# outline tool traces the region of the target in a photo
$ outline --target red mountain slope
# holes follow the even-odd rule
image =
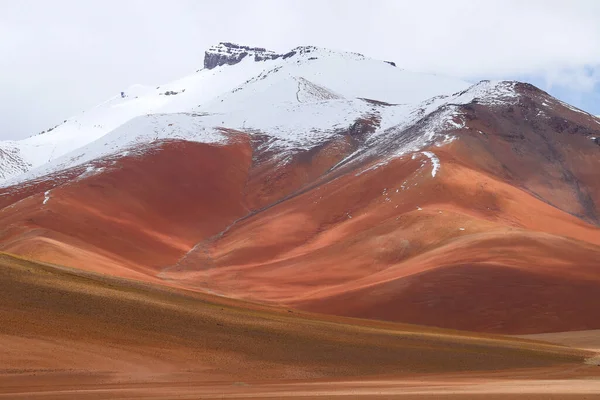
[[[288,152],[284,164],[277,150],[264,145],[270,138],[241,131],[227,131],[230,141],[218,144],[194,143],[180,140],[158,141],[127,157],[96,159],[93,165],[103,171],[86,177],[83,165],[39,180],[3,189],[0,207],[0,249],[47,262],[238,298],[285,304],[310,311],[498,333],[530,333],[600,328],[600,186],[600,147],[592,138],[600,136],[599,120],[566,106],[530,85],[510,85],[514,101],[503,102],[490,95],[443,106],[406,127],[397,128],[370,142],[368,138],[378,120],[359,119],[348,129],[314,147]],[[437,136],[449,138],[412,151],[396,152],[409,139],[426,135],[433,128]],[[434,125],[451,110],[450,125]]]

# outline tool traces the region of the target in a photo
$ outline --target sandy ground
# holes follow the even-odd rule
[[[524,335],[520,336],[520,337],[550,342],[578,348],[591,349],[589,350],[600,352],[600,330],[586,330],[582,331],[577,331],[565,332]]]
[[[4,387],[0,398],[21,399],[31,398],[50,399],[74,398],[81,399],[201,399],[300,398],[343,398],[347,399],[362,398],[443,399],[560,399],[591,399],[600,398],[600,382],[597,378],[579,379],[529,379],[523,380],[474,378],[440,377],[421,379],[407,379],[366,380],[354,381],[274,383],[236,382],[228,384],[213,385],[193,382],[179,383],[154,383],[98,385],[89,384],[65,385],[32,386],[25,389]]]
[[[0,399],[96,399],[305,398],[394,398],[475,398],[492,395],[537,399],[542,394],[555,398],[584,398],[600,391],[600,368],[584,363],[593,353],[534,340],[448,330],[411,325],[319,315],[174,289],[29,261],[0,254]]]

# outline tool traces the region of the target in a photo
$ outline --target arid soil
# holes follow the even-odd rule
[[[584,363],[593,353],[538,341],[381,322],[322,316],[190,292],[27,261],[6,255],[0,255],[0,360],[0,398],[80,398],[84,399],[115,398],[164,398],[277,397],[350,395],[369,396],[379,393],[393,395],[455,391],[512,393],[510,381],[527,393],[547,379],[557,388],[563,379],[582,378],[564,384],[565,393],[590,393],[595,386],[596,367]]]

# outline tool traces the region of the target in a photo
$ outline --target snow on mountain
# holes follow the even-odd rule
[[[359,99],[350,100],[342,99],[333,99],[325,101],[305,103],[286,103],[276,104],[271,107],[251,107],[247,110],[239,110],[226,114],[184,113],[149,114],[134,118],[113,131],[90,143],[67,154],[6,181],[5,186],[29,180],[85,163],[104,156],[135,152],[139,146],[161,140],[176,139],[206,143],[226,143],[229,137],[221,132],[221,127],[254,133],[266,133],[270,138],[265,149],[283,152],[298,149],[309,149],[350,128],[351,123],[361,118],[378,117],[380,129],[387,129],[406,119],[410,110],[406,105],[384,106]]]
[[[374,112],[382,112],[389,116],[381,120],[388,128],[403,121],[415,105],[433,96],[446,95],[466,89],[469,84],[460,80],[402,70],[386,62],[367,58],[359,54],[339,52],[313,47],[300,47],[281,55],[262,49],[221,43],[207,51],[208,67],[168,84],[155,87],[136,85],[124,90],[125,97],[118,95],[44,133],[19,141],[0,141],[0,181],[4,180],[3,186],[19,182],[65,165],[65,160],[84,160],[83,153],[98,156],[129,147],[150,137],[156,139],[174,137],[193,140],[204,140],[202,135],[196,135],[196,129],[215,135],[214,127],[263,132],[278,138],[280,144],[299,146],[303,143],[316,143],[320,137],[349,126],[359,117]],[[103,152],[86,150],[74,151],[90,144],[96,145],[109,140],[111,144],[103,145]],[[169,118],[176,118],[178,129],[155,125],[169,122]],[[360,98],[398,105],[376,107]],[[144,119],[156,121],[147,133]],[[173,113],[181,115],[169,117],[163,115]],[[131,121],[140,116],[139,122]]]
[[[483,80],[459,92],[451,94],[445,94],[433,97],[422,104],[422,109],[421,114],[424,115],[434,111],[441,106],[447,104],[456,104],[454,105],[467,104],[476,101],[480,103],[489,105],[513,103],[517,100],[518,95],[515,89],[516,81],[495,81]]]
[[[356,174],[358,175],[385,165],[396,158],[412,152],[417,152],[430,145],[441,146],[451,142],[457,138],[451,132],[465,127],[465,118],[459,106],[475,102],[491,106],[516,103],[519,95],[515,89],[516,82],[510,81],[489,81],[485,80],[473,85],[466,89],[450,95],[435,96],[419,104],[410,106],[404,118],[398,118],[400,122],[396,125],[379,129],[368,137],[364,145],[341,161],[338,165],[355,163],[378,155],[379,161]],[[439,161],[433,152],[423,152],[433,164],[432,178],[440,168]]]
[[[268,67],[241,85],[199,108],[208,111],[220,111],[246,107],[250,104],[265,101],[272,103],[278,103],[284,101],[298,101],[296,94],[303,89],[297,87],[307,81],[344,98],[366,98],[394,104],[415,104],[437,95],[450,94],[466,89],[470,84],[460,80],[433,75],[410,72],[394,67],[386,62],[370,59],[356,53],[343,53],[317,48],[304,48],[294,56],[284,60],[276,60],[272,62],[256,63],[249,59],[241,62],[239,66],[245,69],[248,64],[263,64]]]
[[[104,156],[134,153],[139,146],[161,140],[176,139],[206,143],[226,143],[229,139],[220,129],[227,128],[245,132],[267,134],[270,138],[267,149],[281,152],[308,149],[323,143],[339,133],[348,131],[356,120],[373,118],[378,121],[377,128],[365,138],[365,145],[340,162],[338,166],[378,155],[383,157],[379,163],[367,170],[383,165],[395,158],[411,152],[415,152],[432,144],[442,145],[456,139],[445,132],[464,127],[464,119],[458,106],[476,101],[489,105],[513,103],[518,97],[514,82],[502,81],[483,81],[455,94],[439,96],[417,104],[390,104],[362,99],[345,99],[322,87],[300,78],[281,80],[277,83],[267,86],[265,92],[256,91],[251,86],[245,91],[251,95],[268,93],[272,96],[263,96],[263,102],[246,100],[246,106],[227,113],[192,112],[180,113],[149,114],[134,118],[113,131],[91,143],[30,171],[6,181],[5,186],[33,179],[95,160]],[[288,86],[294,81],[297,101],[284,101],[285,95],[276,102],[277,94],[291,93]],[[437,159],[432,152],[424,152],[432,162]],[[232,100],[224,95],[228,103],[241,104],[238,99]],[[439,162],[434,164],[433,178],[440,167]],[[314,100],[302,102],[300,98]]]

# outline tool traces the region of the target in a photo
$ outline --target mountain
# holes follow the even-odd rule
[[[456,79],[407,71],[390,62],[308,46],[280,54],[260,48],[222,43],[206,51],[204,68],[178,81],[154,88],[135,86],[49,131],[23,141],[1,142],[0,250],[36,260],[176,288],[315,312],[492,333],[535,333],[600,328],[597,316],[600,311],[600,188],[600,120],[526,83],[483,81],[473,85]]]
[[[361,99],[375,99],[396,105],[390,108],[388,125],[403,120],[392,114],[405,112],[410,104],[417,103],[435,95],[452,93],[467,87],[468,83],[458,80],[404,71],[385,62],[370,59],[358,54],[342,53],[314,47],[299,47],[284,55],[277,55],[272,52],[224,43],[209,49],[205,55],[205,68],[174,82],[156,87],[132,86],[124,90],[125,98],[118,94],[90,110],[68,119],[62,124],[24,140],[0,142],[0,179],[6,181],[5,185],[17,183],[48,172],[48,169],[30,174],[22,174],[52,162],[60,163],[79,154],[68,154],[101,138],[120,127],[122,136],[129,134],[135,137],[117,138],[118,134],[113,134],[116,140],[109,149],[102,149],[96,156],[130,146],[138,142],[144,143],[151,137],[157,139],[194,136],[194,140],[204,142],[212,135],[219,136],[215,128],[225,126],[232,129],[271,132],[288,141],[317,141],[307,135],[307,131],[318,130],[327,136],[326,130],[344,129],[360,115],[371,112],[375,105]],[[174,116],[183,127],[168,129],[170,121],[160,120]],[[200,125],[207,132],[204,136],[188,132]],[[158,133],[148,132],[146,124],[161,126]],[[149,137],[137,139],[137,129],[143,129]],[[319,111],[321,101],[327,101],[328,112]],[[274,113],[270,106],[275,106],[281,113]],[[288,121],[288,114],[294,114],[294,120]]]

